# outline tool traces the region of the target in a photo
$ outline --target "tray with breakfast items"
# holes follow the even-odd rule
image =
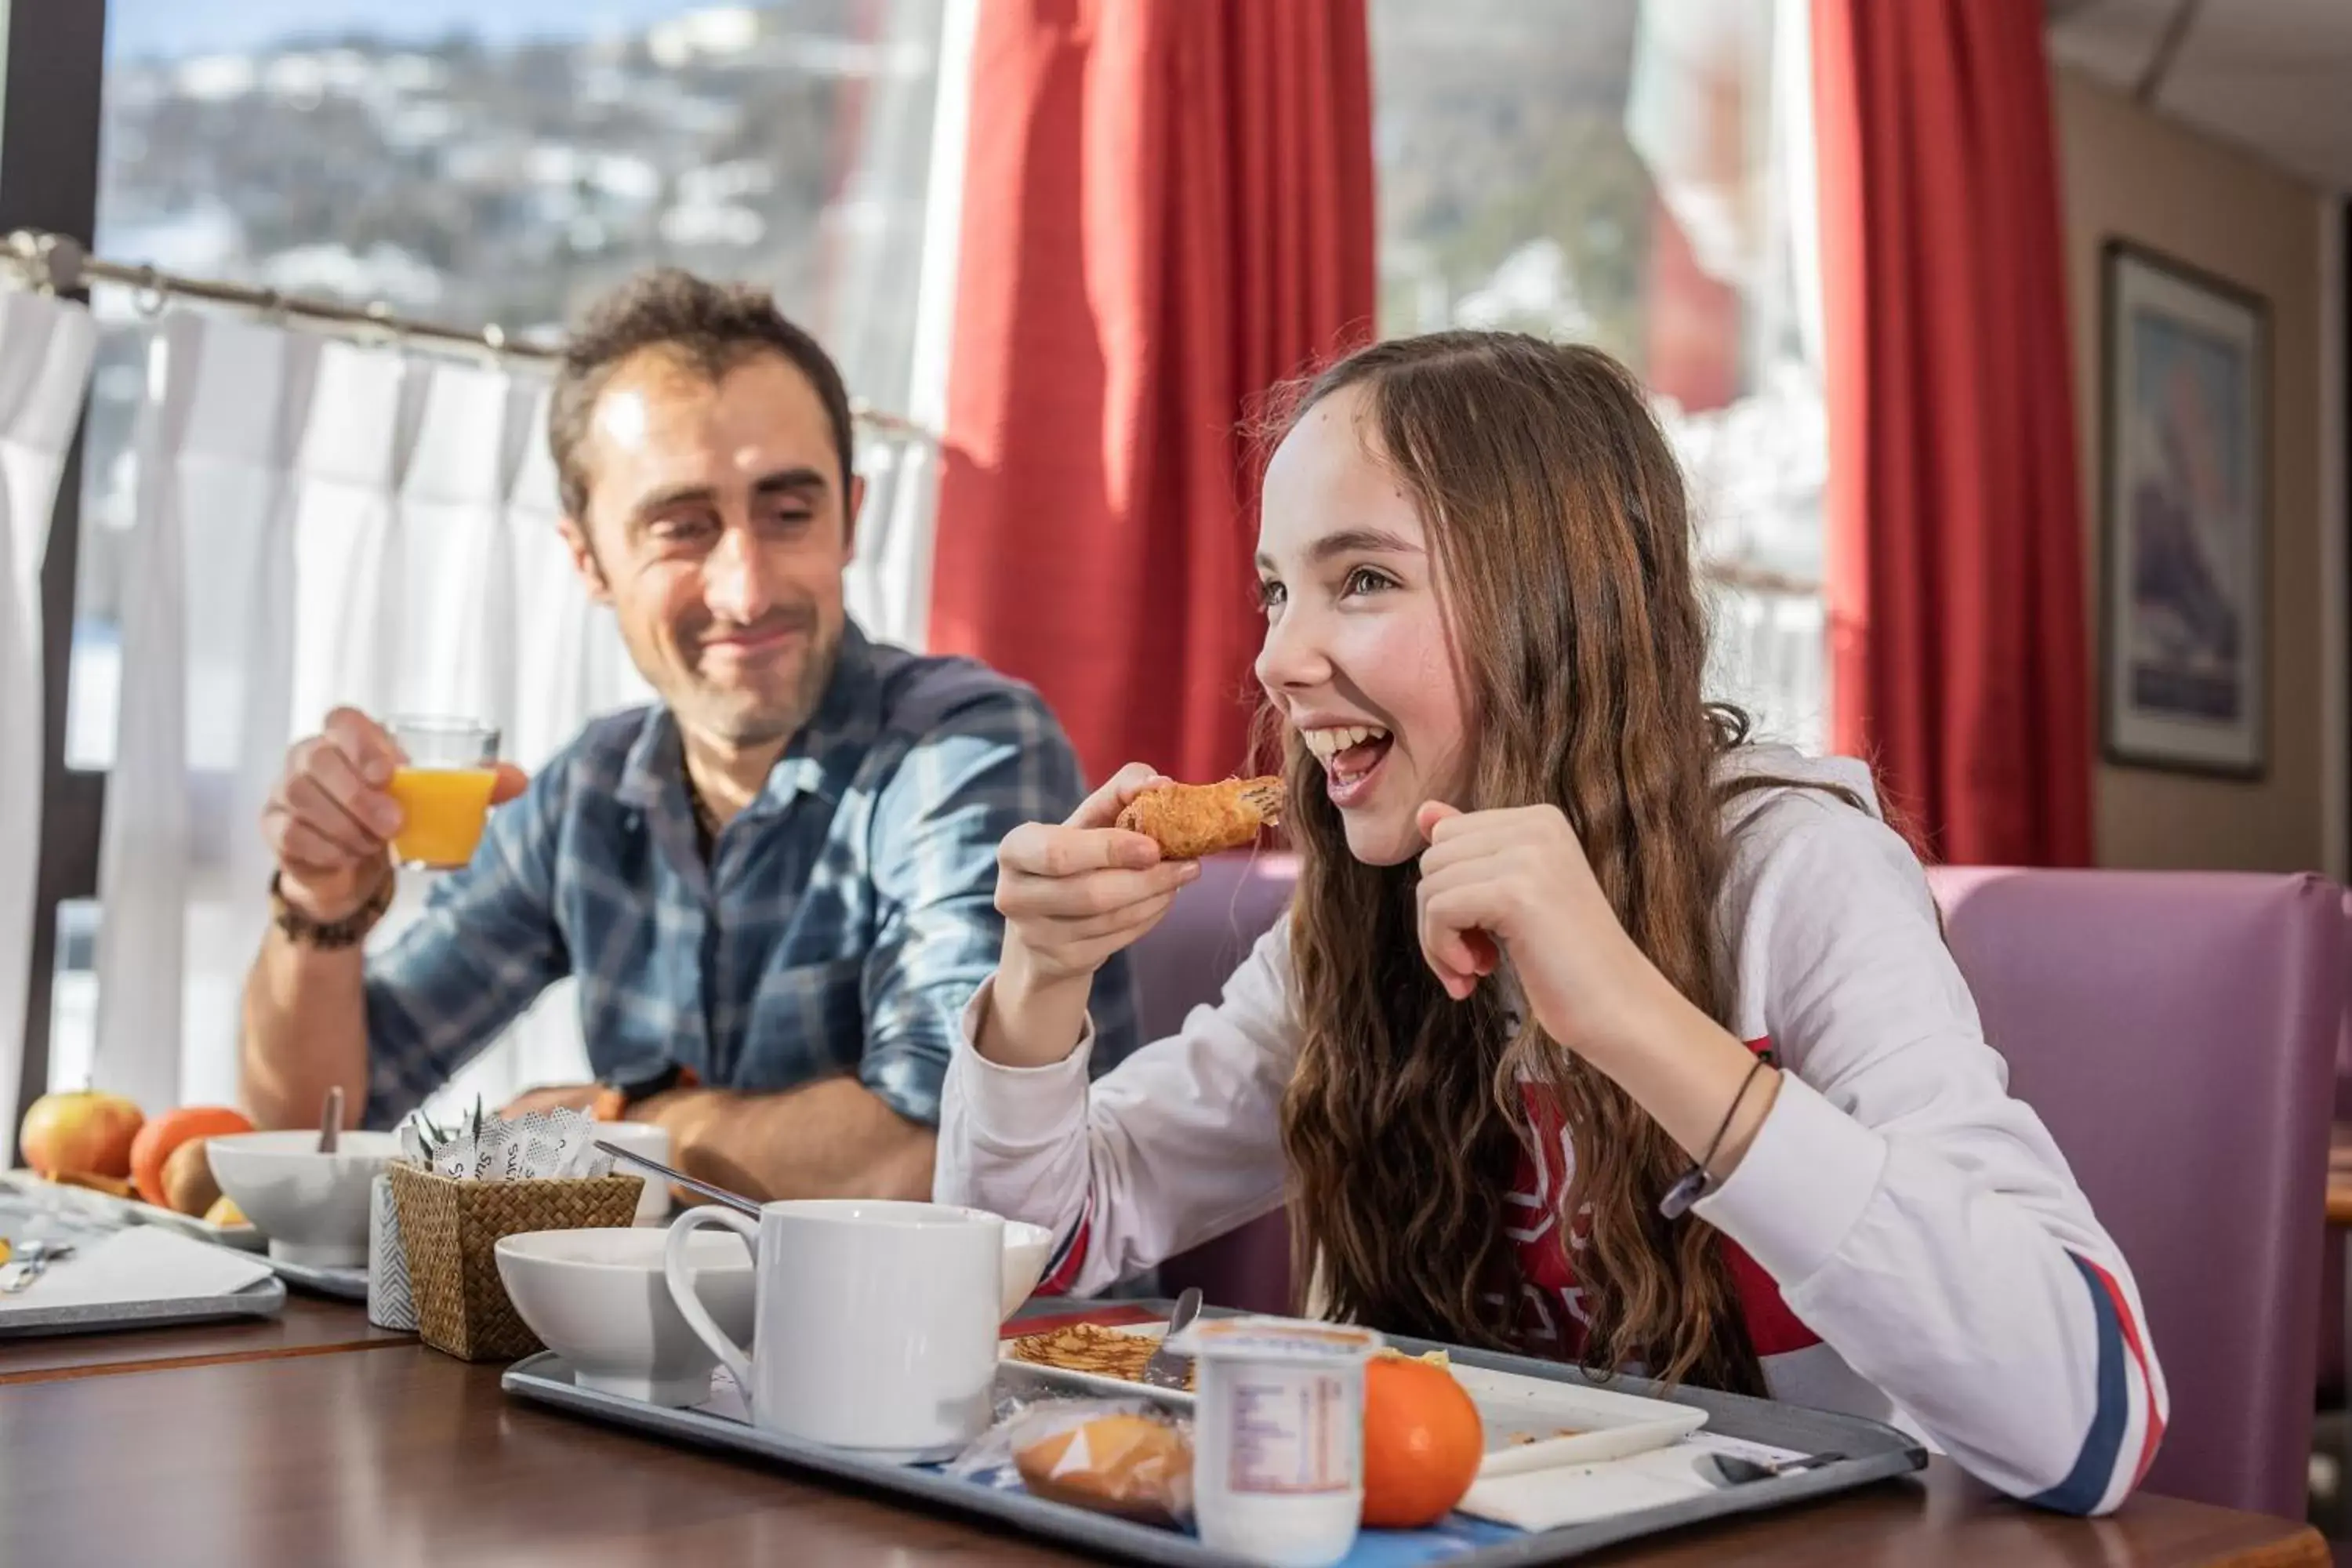
[[[1193,1364],[1171,1378],[1152,1361],[1166,1332],[1165,1303],[1037,1304],[1004,1325],[985,1425],[952,1453],[885,1456],[799,1436],[755,1415],[741,1383],[722,1367],[685,1403],[632,1398],[604,1376],[581,1377],[557,1348],[510,1367],[503,1380],[509,1395],[653,1437],[727,1451],[790,1470],[826,1474],[996,1521],[1076,1548],[1127,1562],[1226,1565],[1276,1558],[1394,1568],[1442,1562],[1468,1568],[1570,1561],[1604,1547],[1725,1516],[1777,1508],[1917,1470],[1927,1455],[1908,1435],[1855,1417],[1619,1375],[1601,1386],[1573,1366],[1468,1348],[1381,1337],[1349,1328],[1208,1311],[1171,1342]]]

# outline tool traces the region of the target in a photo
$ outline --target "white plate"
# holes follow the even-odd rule
[[[257,1252],[266,1249],[267,1240],[254,1225],[221,1226],[136,1199],[119,1198],[100,1190],[51,1182],[28,1170],[0,1171],[0,1184],[35,1197],[52,1197],[65,1209],[125,1222],[152,1224],[202,1240],[239,1249]]]
[[[1697,1407],[1575,1384],[1490,1370],[1456,1362],[1448,1367],[1479,1409],[1488,1447],[1480,1476],[1498,1477],[1569,1465],[1596,1464],[1667,1446],[1704,1426],[1707,1413]],[[1194,1397],[1188,1392],[1158,1388],[1130,1381],[1016,1361],[1008,1338],[1001,1348],[1001,1360],[1063,1385],[1118,1397],[1130,1397],[1142,1391],[1161,1403],[1190,1408]],[[1154,1322],[1107,1330],[1148,1340],[1162,1338],[1166,1325]],[[1548,1435],[1564,1428],[1573,1435],[1555,1437]]]
[[[1016,1320],[1004,1324],[1005,1338],[1000,1342],[1000,1363],[1017,1365],[1056,1384],[1113,1397],[1131,1397],[1140,1389],[1164,1403],[1189,1410],[1194,1402],[1191,1392],[1155,1387],[1137,1382],[1021,1361],[1012,1353],[1014,1339],[1029,1336],[1014,1332],[1020,1326]],[[1165,1336],[1165,1322],[1105,1328],[1103,1331],[1125,1334],[1154,1342]]]
[[[1701,1408],[1620,1392],[1490,1370],[1455,1363],[1449,1368],[1479,1408],[1489,1447],[1479,1475],[1492,1478],[1573,1464],[1598,1463],[1664,1447],[1703,1426],[1707,1414]],[[1550,1436],[1564,1427],[1574,1436]]]

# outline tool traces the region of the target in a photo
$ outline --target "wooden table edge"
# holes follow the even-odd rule
[[[42,1369],[15,1373],[0,1373],[0,1387],[227,1364],[289,1360],[313,1356],[389,1348],[415,1348],[419,1342],[413,1335],[266,1348]]]
[[[2218,1568],[2332,1568],[2333,1558],[2329,1543],[2315,1528],[2306,1525],[2294,1535],[2278,1542],[2233,1552],[2226,1557],[2213,1560]]]

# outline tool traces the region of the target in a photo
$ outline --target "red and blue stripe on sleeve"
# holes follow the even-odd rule
[[[1058,1296],[1067,1294],[1077,1279],[1085,1263],[1090,1240],[1092,1197],[1090,1194],[1086,1205],[1071,1229],[1059,1242],[1046,1267],[1044,1276],[1034,1293],[1039,1296]]]
[[[2154,1366],[2133,1304],[2112,1273],[2079,1255],[2069,1254],[2088,1287],[2097,1333],[2096,1405],[2074,1468],[2058,1484],[2027,1500],[2037,1505],[2073,1514],[2102,1513],[2118,1505],[2144,1476],[2157,1451],[2165,1428],[2168,1405],[2159,1372]]]

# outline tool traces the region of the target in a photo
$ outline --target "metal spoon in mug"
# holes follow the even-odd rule
[[[331,1154],[337,1152],[343,1110],[344,1093],[341,1085],[329,1088],[322,1104],[320,1140],[317,1152],[323,1154]]]
[[[1702,1475],[1717,1486],[1731,1486],[1772,1479],[1843,1461],[1847,1457],[1836,1452],[1815,1454],[1769,1465],[1723,1453],[1710,1452],[1702,1455],[1696,1467]]]
[[[595,1140],[593,1146],[605,1153],[659,1173],[673,1183],[732,1207],[751,1216],[759,1217],[761,1205],[740,1194],[687,1175],[670,1166],[601,1140]]]

